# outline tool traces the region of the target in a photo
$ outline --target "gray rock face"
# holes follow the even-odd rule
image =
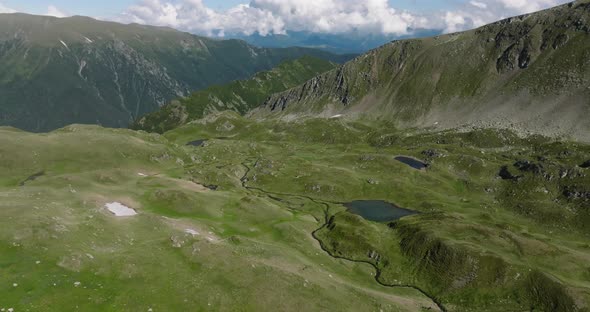
[[[584,188],[570,187],[566,187],[563,191],[563,195],[569,200],[581,200],[585,202],[589,202],[590,200],[590,190],[582,189]]]

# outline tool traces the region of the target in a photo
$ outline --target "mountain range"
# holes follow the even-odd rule
[[[167,28],[144,26],[135,24],[127,25],[100,21],[85,17],[59,18],[18,14],[0,14],[0,95],[0,125],[8,125],[31,131],[43,131],[52,130],[73,123],[99,124],[111,127],[125,127],[133,120],[156,109],[170,100],[209,86],[247,78],[257,72],[270,69],[284,61],[310,55],[337,62],[348,60],[351,56],[341,56],[318,50],[305,48],[286,48],[280,49],[258,48],[239,40],[214,40]]]
[[[320,49],[334,53],[347,54],[360,54],[383,45],[392,41],[411,38],[429,37],[442,34],[442,30],[430,29],[409,29],[407,35],[365,33],[356,31],[342,34],[317,33],[306,31],[288,31],[284,34],[271,34],[263,36],[258,33],[246,35],[240,33],[234,34],[227,34],[226,37],[231,38],[241,39],[251,44],[262,47],[275,48],[296,46]]]

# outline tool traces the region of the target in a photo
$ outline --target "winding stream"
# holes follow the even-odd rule
[[[279,196],[286,196],[304,198],[316,203],[324,206],[324,219],[321,227],[312,232],[312,236],[319,244],[321,249],[333,258],[345,260],[357,263],[362,263],[371,265],[375,269],[376,273],[374,277],[377,283],[384,287],[397,288],[410,288],[419,292],[429,299],[443,312],[447,312],[447,310],[441,302],[435,297],[429,294],[418,286],[412,285],[408,285],[388,284],[381,281],[380,278],[382,272],[375,264],[367,260],[359,260],[338,256],[331,253],[325,246],[322,240],[317,235],[318,232],[322,230],[328,225],[330,217],[330,204],[343,205],[341,203],[319,200],[308,196],[302,195],[281,193],[269,192],[260,188],[247,186],[248,179],[248,175],[252,170],[246,162],[253,159],[248,159],[240,164],[246,168],[246,172],[240,180],[243,188],[252,191],[257,191],[262,193],[273,200],[281,202],[283,200]],[[255,159],[255,163],[259,162]],[[416,212],[412,212],[414,215]]]

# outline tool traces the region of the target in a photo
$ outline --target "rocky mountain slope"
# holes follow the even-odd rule
[[[590,23],[590,1],[584,0],[529,15],[511,18],[470,31],[423,39],[397,41],[370,52],[330,72],[317,76],[299,87],[271,96],[253,116],[278,116],[290,119],[294,117],[308,115],[328,117],[337,114],[394,120],[399,127],[422,127],[451,128],[465,126],[511,128],[523,133],[538,133],[555,136],[563,136],[590,141]]]
[[[338,56],[322,51],[301,48],[273,49],[258,48],[237,40],[217,41],[165,28],[104,22],[85,17],[59,18],[21,14],[0,14],[0,111],[0,125],[9,125],[33,131],[51,130],[72,123],[94,123],[115,127],[125,127],[134,119],[158,108],[169,100],[209,86],[249,77],[257,72],[269,69],[286,60],[298,58],[304,55],[311,55],[338,62],[351,58],[346,56]]]
[[[330,70],[336,67],[335,63],[312,57],[305,57],[292,61],[288,61],[269,71],[261,72],[246,80],[235,81],[225,85],[214,86],[195,92],[187,97],[175,100],[165,105],[160,109],[137,120],[131,127],[135,129],[162,133],[182,125],[192,120],[199,119],[212,112],[230,110],[243,114],[256,107],[272,94],[283,91],[296,86],[319,74]]]

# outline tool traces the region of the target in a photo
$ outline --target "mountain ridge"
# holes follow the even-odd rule
[[[256,106],[272,93],[285,90],[297,85],[318,74],[334,68],[336,64],[316,58],[307,56],[291,61],[284,62],[269,71],[260,72],[245,80],[237,80],[225,85],[217,85],[195,92],[190,95],[168,103],[155,112],[145,115],[131,125],[131,129],[162,133],[217,111],[229,110],[244,114]]]
[[[400,127],[411,127],[444,129],[462,127],[483,127],[514,128],[523,133],[537,133],[553,136],[567,136],[589,142],[590,91],[587,87],[590,80],[590,51],[583,48],[590,43],[590,1],[579,1],[547,10],[507,19],[469,31],[428,38],[396,41],[362,55],[334,70],[315,77],[301,86],[272,96],[250,116],[262,118],[271,116],[290,119],[306,116],[329,116],[340,114],[354,118],[392,119]],[[557,111],[565,112],[556,116]]]
[[[0,102],[0,124],[14,126],[31,131],[47,131],[73,123],[99,124],[111,127],[126,127],[130,121],[146,113],[153,111],[168,101],[214,84],[220,84],[249,77],[257,72],[270,69],[284,61],[310,55],[333,61],[341,62],[350,58],[317,50],[301,48],[271,49],[254,47],[243,41],[233,40],[222,41],[205,38],[167,28],[139,25],[126,25],[83,17],[59,18],[15,13],[0,15],[0,92],[4,95]]]

